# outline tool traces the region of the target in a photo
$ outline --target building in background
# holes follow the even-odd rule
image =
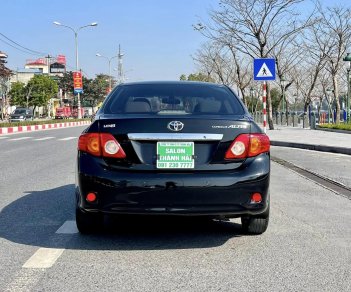
[[[36,75],[44,74],[42,72],[42,70],[38,69],[28,68],[24,68],[22,69],[17,69],[11,77],[10,79],[10,83],[19,82],[23,82],[21,83],[27,84],[31,78],[32,78]]]
[[[27,59],[24,68],[20,68],[13,72],[11,76],[9,81],[10,85],[15,82],[21,82],[26,85],[35,75],[40,75],[42,74],[50,76],[52,79],[56,80],[63,75],[66,71],[66,57],[63,55],[59,55],[55,57],[47,55],[48,56],[35,59]],[[58,107],[60,103],[61,96],[51,98],[48,105],[48,116],[54,116],[56,107]],[[41,107],[36,109],[35,116],[40,116],[45,115],[46,109]]]
[[[63,55],[59,55],[55,57],[48,56],[36,59],[30,59],[26,60],[26,63],[23,68],[18,69],[14,71],[12,76],[10,80],[11,83],[17,82],[21,82],[27,84],[30,79],[35,75],[40,74],[46,74],[54,79],[58,79],[54,77],[61,77],[66,71],[66,57]]]

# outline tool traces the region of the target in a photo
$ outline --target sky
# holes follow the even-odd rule
[[[119,43],[124,54],[123,65],[126,77],[132,81],[143,80],[177,80],[182,73],[189,74],[195,70],[191,56],[205,39],[191,27],[200,18],[206,18],[209,10],[217,5],[217,1],[211,0],[178,0],[174,1],[162,0],[133,0],[123,1],[119,0],[111,1],[104,0],[96,1],[78,0],[72,1],[62,0],[58,1],[54,0],[47,1],[39,0],[32,1],[18,0],[1,0],[0,7],[2,11],[0,19],[0,32],[21,45],[36,51],[47,53],[54,56],[61,54],[66,55],[67,59],[68,70],[75,68],[75,56],[74,33],[70,30],[61,26],[53,25],[54,21],[76,28],[98,21],[98,26],[84,28],[78,32],[79,65],[89,78],[93,78],[97,73],[108,73],[108,61],[103,58],[96,57],[96,52],[109,58],[117,55]],[[27,59],[34,59],[38,57],[17,50],[0,41],[0,50],[8,54],[7,65],[10,69],[23,68]],[[117,68],[117,57],[111,61],[112,76],[118,74],[112,69]]]
[[[109,58],[117,55],[119,44],[124,54],[123,65],[127,81],[152,80],[179,80],[180,75],[193,73],[197,71],[191,56],[206,40],[201,34],[192,28],[192,24],[197,23],[199,19],[203,22],[208,21],[208,11],[218,8],[218,0],[101,0],[97,1],[79,0],[44,0],[1,0],[0,33],[26,48],[55,56],[59,54],[65,55],[67,59],[68,70],[75,70],[75,54],[74,33],[70,30],[61,26],[53,25],[54,20],[76,29],[77,28],[97,21],[98,26],[84,28],[78,32],[79,64],[86,76],[93,79],[96,74],[103,73],[108,74],[108,61],[103,58],[96,57],[96,52]],[[9,40],[0,35],[0,50],[8,54],[7,66],[11,69],[23,68],[27,59],[35,59],[39,57],[15,49],[4,42]],[[351,6],[348,0],[324,0],[322,4],[327,5],[334,3]],[[116,76],[117,58],[111,61],[112,75]]]

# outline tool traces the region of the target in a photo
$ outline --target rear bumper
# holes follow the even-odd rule
[[[257,157],[248,159],[239,169],[227,171],[186,173],[129,172],[124,172],[108,169],[101,159],[87,155],[78,156],[76,179],[77,206],[81,209],[88,212],[95,212],[125,214],[145,214],[209,216],[218,216],[237,217],[245,215],[259,215],[264,213],[267,209],[269,202],[268,196],[270,173],[270,158],[268,154],[263,154]],[[251,195],[256,192],[261,193],[263,200],[258,204],[251,204]],[[86,202],[85,196],[92,191],[97,195],[97,201],[93,203]]]
[[[21,122],[27,120],[24,118],[10,118],[9,121],[12,122]]]

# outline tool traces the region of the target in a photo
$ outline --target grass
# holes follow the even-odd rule
[[[86,121],[90,121],[89,117],[84,119],[65,119],[47,120],[39,120],[29,121],[17,122],[13,122],[9,123],[9,122],[0,123],[0,127],[12,127],[21,126],[36,125],[49,124],[62,123],[69,122]]]
[[[341,123],[337,124],[325,124],[319,125],[320,128],[335,129],[342,130],[351,131],[351,123]]]

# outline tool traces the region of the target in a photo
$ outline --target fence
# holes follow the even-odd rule
[[[306,128],[310,126],[308,116],[307,114],[299,114],[294,112],[292,113],[285,113],[277,112],[273,114],[273,124],[278,125],[282,125],[296,127],[302,127]],[[263,113],[261,112],[256,112],[252,114],[252,115],[254,119],[258,124],[262,124],[263,122]]]
[[[282,125],[287,126],[309,128],[316,129],[316,124],[335,123],[336,119],[336,111],[328,113],[329,112],[322,112],[318,115],[317,113],[313,112],[309,113],[293,112],[289,113],[275,112],[273,115],[273,124],[278,125]],[[259,124],[263,124],[263,112],[256,112],[252,114],[255,121]],[[346,121],[346,112],[344,109],[340,114],[340,121]]]

